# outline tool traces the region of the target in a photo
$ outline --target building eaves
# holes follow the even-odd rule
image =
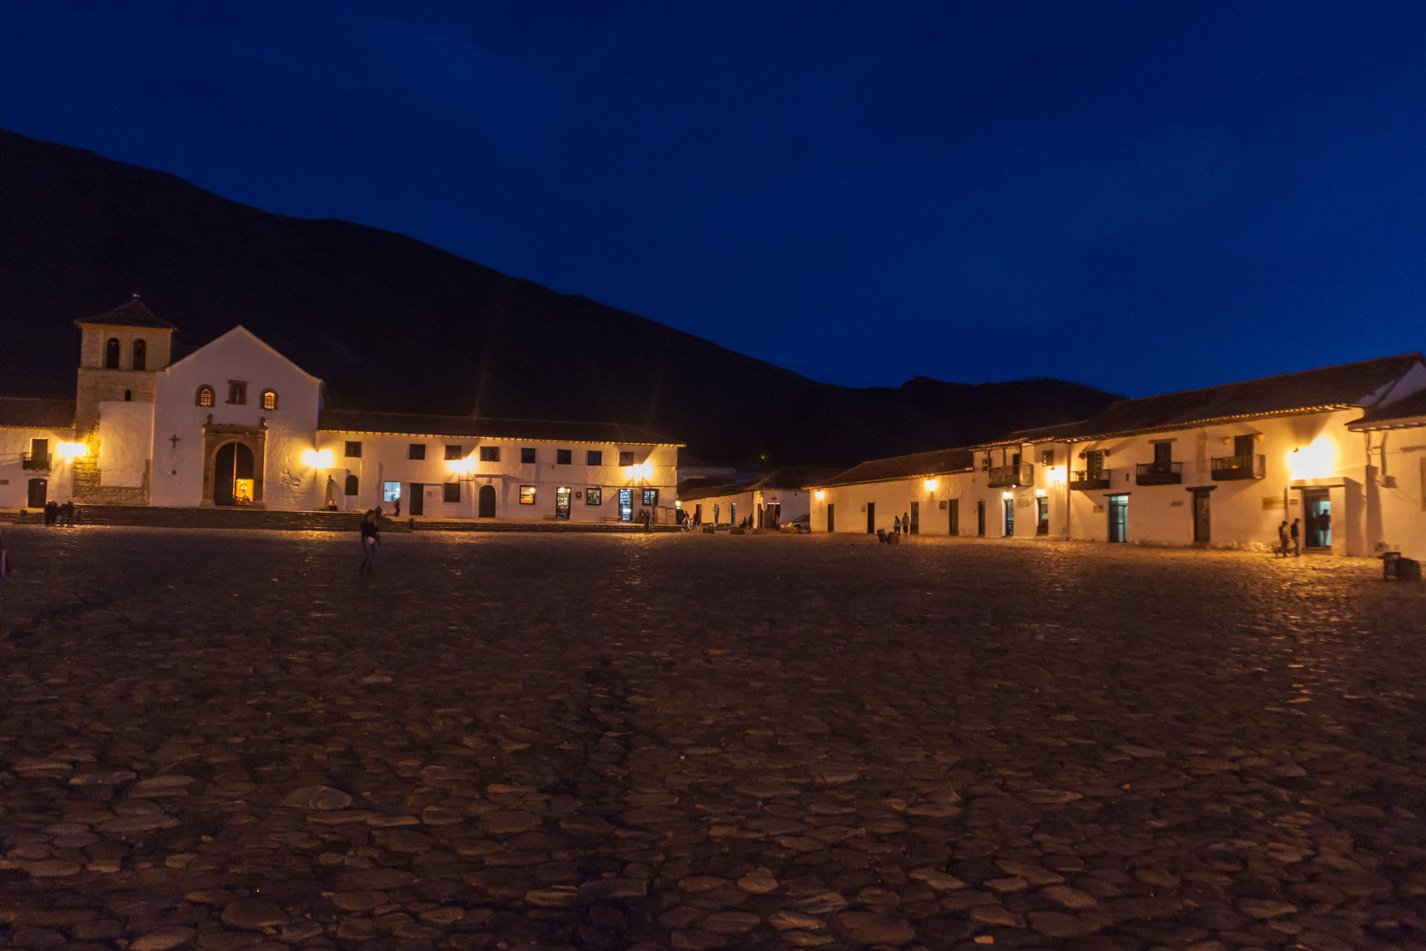
[[[108,311],[93,317],[76,319],[74,323],[79,326],[102,326],[151,328],[173,330],[177,329],[174,325],[157,317],[136,294],[132,299]]]
[[[320,414],[318,426],[319,431],[372,434],[451,437],[456,438],[522,438],[541,441],[560,441],[615,443],[646,445],[682,445],[674,440],[621,424],[578,421],[519,419],[362,411],[326,410]]]
[[[824,480],[807,482],[808,488],[823,488],[847,485],[929,477],[963,471],[970,471],[973,467],[973,454],[971,448],[953,448],[866,461]]]
[[[76,404],[74,399],[51,399],[8,397],[0,397],[0,427],[55,430],[72,429],[74,425]]]
[[[1363,406],[1424,361],[1420,353],[1411,353],[1239,382],[1115,402],[1094,417],[1072,423],[1017,432],[1005,439],[984,446],[1069,441],[1086,441],[1263,418],[1340,410]]]
[[[1387,405],[1373,408],[1364,413],[1362,417],[1349,423],[1348,428],[1354,431],[1371,431],[1426,426],[1426,391],[1421,391]]]

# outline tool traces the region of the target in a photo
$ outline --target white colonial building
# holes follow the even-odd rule
[[[809,483],[834,475],[836,470],[784,467],[753,479],[736,482],[681,486],[679,490],[679,503],[687,517],[700,525],[738,525],[751,518],[751,527],[758,529],[774,529],[785,525],[808,524],[811,508],[811,492],[804,487]]]
[[[895,515],[908,515],[912,532],[995,537],[1053,537],[1171,545],[1272,546],[1281,521],[1298,521],[1306,548],[1367,556],[1396,546],[1408,554],[1426,530],[1426,469],[1404,474],[1424,448],[1399,439],[1388,453],[1385,432],[1423,426],[1426,361],[1417,353],[1115,403],[1092,419],[1014,434],[1005,440],[965,448],[867,462],[813,487],[813,531],[867,532],[890,527]]]
[[[489,518],[522,520],[633,521],[643,509],[659,522],[673,521],[679,443],[613,424],[337,411],[324,407],[323,383],[240,326],[178,360],[172,360],[174,329],[136,299],[100,317],[81,321],[81,357],[75,401],[0,399],[0,508],[41,507],[48,500],[175,507],[235,506],[283,510],[363,510],[376,507],[408,517]]]

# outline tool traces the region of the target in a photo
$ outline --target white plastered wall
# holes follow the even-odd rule
[[[267,427],[263,480],[263,506],[273,510],[318,509],[326,480],[301,459],[304,451],[314,448],[320,401],[320,383],[242,328],[236,328],[157,375],[154,407],[152,504],[159,506],[197,506],[204,502],[203,476],[206,462],[203,428],[210,415],[215,426]],[[229,380],[246,382],[246,403],[227,403]],[[205,384],[214,388],[215,400],[211,408],[196,405],[197,388]],[[267,388],[276,391],[279,403],[275,410],[263,410],[260,397]]]
[[[645,488],[658,491],[658,522],[673,521],[678,448],[673,445],[626,444],[570,440],[535,440],[510,437],[463,437],[323,431],[318,435],[319,448],[332,452],[333,468],[320,473],[318,480],[324,491],[328,472],[335,479],[337,506],[349,511],[363,511],[381,504],[385,513],[393,516],[396,506],[384,498],[384,485],[390,481],[400,485],[402,517],[411,516],[411,486],[422,485],[422,516],[433,518],[476,518],[480,487],[490,485],[496,496],[495,518],[538,521],[555,518],[557,489],[570,488],[570,521],[591,522],[619,520],[618,490],[626,488],[633,492],[632,512],[637,516]],[[461,460],[475,457],[473,472],[460,472],[445,458],[447,446],[457,446]],[[480,461],[480,446],[499,449],[499,461]],[[445,484],[458,484],[459,501],[444,502]],[[520,503],[520,488],[534,485],[534,504]],[[631,452],[636,470],[618,464],[621,452]],[[521,449],[534,448],[536,463],[521,463]],[[357,478],[357,493],[353,496],[344,492],[349,474]],[[571,450],[571,464],[556,463],[559,448]],[[410,459],[410,446],[424,445],[425,459]],[[360,442],[360,456],[347,456],[346,442]],[[587,465],[588,451],[600,452],[600,465]],[[599,505],[592,504],[588,490],[592,487],[600,489]]]
[[[100,415],[98,465],[101,486],[142,487],[144,475],[149,463],[154,417],[154,406],[146,402],[124,401],[102,401],[98,404]]]

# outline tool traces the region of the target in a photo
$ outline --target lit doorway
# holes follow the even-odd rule
[[[254,457],[251,449],[242,443],[228,442],[219,448],[214,458],[213,504],[226,506],[251,504],[254,500],[255,491],[254,468]]]
[[[1047,536],[1049,531],[1049,524],[1048,501],[1047,497],[1036,497],[1037,517],[1036,536]]]
[[[554,515],[557,520],[569,520],[571,512],[571,503],[572,491],[570,487],[561,486],[556,488],[555,497],[555,511]]]
[[[1108,541],[1112,543],[1127,543],[1127,517],[1128,495],[1110,495],[1107,500],[1108,526]]]
[[[1330,551],[1332,544],[1332,521],[1330,496],[1327,489],[1303,489],[1302,493],[1305,527],[1305,542],[1307,548],[1320,551]]]
[[[1007,537],[1013,537],[1015,532],[1014,511],[1014,499],[1003,499],[1004,515],[1004,535]]]

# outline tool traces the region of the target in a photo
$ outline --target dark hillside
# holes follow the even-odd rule
[[[112,161],[88,152],[0,132],[0,394],[61,396],[71,391],[77,346],[72,319],[107,311],[138,291],[157,315],[177,325],[189,345],[202,344],[240,322],[327,383],[329,404],[340,408],[620,421],[677,436],[703,457],[742,462],[766,453],[773,462],[832,464],[985,438],[1009,429],[1081,418],[1102,408],[1110,396],[1089,387],[1042,380],[974,387],[918,379],[898,389],[852,389],[826,385],[627,312],[505,275],[404,236],[341,221],[294,219],[235,204],[173,176]]]

